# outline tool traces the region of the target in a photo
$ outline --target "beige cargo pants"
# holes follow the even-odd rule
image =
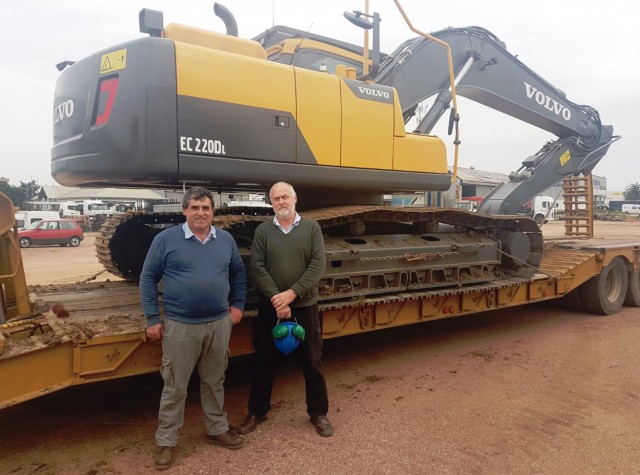
[[[158,446],[177,446],[179,431],[184,422],[184,413],[188,384],[194,368],[197,367],[200,378],[201,403],[205,419],[205,429],[207,434],[218,435],[228,431],[227,415],[224,409],[224,390],[223,385],[228,362],[228,353],[230,335],[233,324],[229,315],[213,322],[191,324],[165,319],[162,346],[163,352],[161,374],[164,381],[164,386],[160,400],[158,428],[155,435]]]

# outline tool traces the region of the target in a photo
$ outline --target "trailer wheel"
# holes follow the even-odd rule
[[[623,304],[627,293],[628,277],[628,273],[625,264],[621,257],[616,257],[606,266],[601,270],[600,274],[591,278],[580,287],[580,294],[586,311],[593,313],[604,315],[612,315],[619,311]]]
[[[640,307],[640,269],[636,269],[628,273],[628,286],[626,296],[624,302],[624,306],[635,307]]]

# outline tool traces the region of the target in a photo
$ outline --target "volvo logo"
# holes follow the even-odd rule
[[[567,121],[571,120],[571,111],[561,104],[526,82],[524,82],[527,98],[535,100],[536,103]]]
[[[345,82],[356,97],[366,100],[389,104],[393,104],[394,100],[393,87],[369,84],[363,84],[362,82],[344,79]]]
[[[54,107],[54,125],[62,121],[66,118],[70,118],[73,114],[74,110],[74,105],[73,100],[69,99]]]
[[[384,99],[389,99],[391,98],[391,94],[387,91],[372,88],[363,86],[359,86],[358,89],[360,93],[368,96],[386,98]]]

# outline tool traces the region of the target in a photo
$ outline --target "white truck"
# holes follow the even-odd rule
[[[81,205],[76,202],[61,202],[59,205],[59,213],[61,217],[76,218],[81,217]]]
[[[90,232],[99,230],[104,221],[114,213],[113,209],[106,203],[99,200],[79,200],[77,201],[60,202],[59,211],[60,217],[76,218],[83,218],[83,229]]]
[[[638,204],[622,204],[621,209],[622,212],[628,214],[640,214],[640,205]]]
[[[99,200],[81,200],[77,201],[73,201],[61,202],[59,205],[60,216],[67,217],[92,216],[108,216],[114,213],[113,212],[112,208],[107,204]]]
[[[106,217],[112,214],[112,211],[109,205],[101,201],[97,200],[84,200],[78,203],[81,207],[80,211],[83,215],[88,216],[102,216]]]
[[[539,225],[549,221],[553,221],[557,219],[557,211],[559,207],[559,202],[550,196],[544,195],[539,195],[530,200],[529,205],[530,208],[528,213]]]

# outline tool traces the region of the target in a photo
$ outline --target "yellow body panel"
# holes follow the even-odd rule
[[[202,46],[176,42],[177,91],[179,95],[195,97],[270,110],[287,112],[291,114],[318,164],[328,166],[437,173],[447,174],[446,148],[441,140],[435,137],[406,134],[396,91],[388,87],[394,98],[388,102],[358,97],[341,77],[334,75],[265,61]],[[212,74],[211,71],[224,71],[224,74]],[[254,84],[247,88],[247,82]]]
[[[414,134],[406,134],[405,137],[394,137],[393,168],[395,170],[424,172],[437,173],[447,173],[447,166],[446,147],[443,141],[437,137],[433,136],[426,136]]]
[[[393,91],[394,115],[394,135],[397,137],[406,137],[406,131],[403,117],[402,112],[402,108],[400,104],[397,92],[394,88]]]
[[[341,146],[341,127],[342,123],[340,101],[340,82],[338,77],[328,74],[320,74],[305,69],[295,68],[297,96],[297,122],[301,132],[314,154],[318,164],[336,166],[340,166]]]
[[[186,43],[207,48],[220,50],[266,60],[266,53],[260,44],[255,41],[227,35],[174,23],[167,25],[164,29],[163,36],[176,42]]]
[[[175,42],[176,58],[177,92],[181,95],[221,101],[255,107],[289,112],[295,116],[295,88],[293,68],[248,57],[239,58],[236,54]],[[221,71],[221,74],[212,74],[211,71]]]
[[[342,142],[342,156],[341,165],[345,167],[380,169],[390,170],[392,165],[394,122],[394,105],[370,100],[364,100],[357,97],[343,81],[342,86],[342,111],[343,119]]]

